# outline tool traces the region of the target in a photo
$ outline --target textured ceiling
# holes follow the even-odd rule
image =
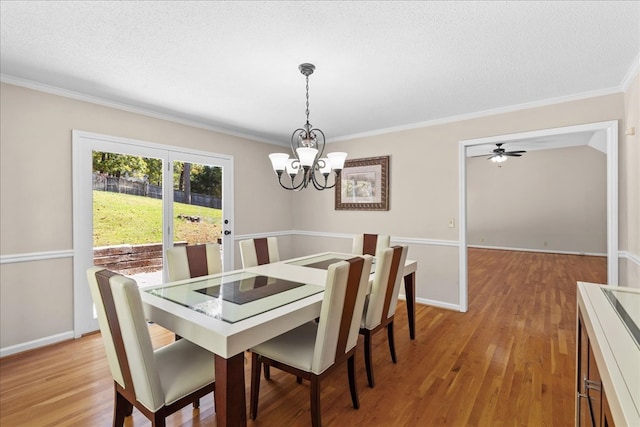
[[[520,2],[428,2],[297,2],[111,1],[89,2],[51,1],[4,1],[0,2],[0,62],[3,81],[47,86],[269,142],[287,144],[292,131],[305,122],[305,82],[297,67],[302,62],[315,63],[317,70],[310,78],[310,122],[323,130],[331,140],[552,99],[618,91],[640,56],[640,2]]]

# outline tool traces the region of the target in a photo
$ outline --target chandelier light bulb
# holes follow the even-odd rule
[[[318,150],[314,148],[305,147],[297,148],[296,152],[302,166],[310,167],[314,164]]]
[[[324,175],[329,175],[332,169],[331,163],[329,158],[321,158],[319,162],[318,161],[319,167],[319,172]]]
[[[281,172],[285,170],[287,163],[288,158],[289,160],[289,155],[284,153],[273,153],[268,155],[272,163],[272,168],[273,166],[274,171],[278,172],[279,171]]]
[[[289,175],[293,176],[297,175],[300,170],[301,169],[298,161],[294,159],[288,159],[286,163],[286,170]]]
[[[334,170],[341,170],[344,168],[344,164],[347,156],[347,152],[331,152],[333,153],[328,153],[327,156],[329,159],[331,163],[331,168]]]

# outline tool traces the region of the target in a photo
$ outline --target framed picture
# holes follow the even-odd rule
[[[347,160],[342,171],[340,180],[336,183],[335,192],[335,210],[364,210],[368,211],[379,210],[389,210],[389,188],[388,184],[389,156]]]

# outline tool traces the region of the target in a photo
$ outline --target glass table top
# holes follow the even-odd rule
[[[358,255],[338,253],[325,253],[327,254],[316,255],[290,261],[286,262],[287,264],[319,269],[327,270],[329,266],[334,263],[352,258]],[[372,267],[371,274],[375,273],[375,256],[372,262]]]
[[[634,292],[630,292],[620,289],[602,289],[602,290],[634,340],[637,346],[640,347],[640,294]]]
[[[312,285],[280,279],[242,271],[221,274],[213,277],[208,277],[146,290],[150,294],[174,302],[211,317],[230,323],[234,323],[324,291],[322,286]]]

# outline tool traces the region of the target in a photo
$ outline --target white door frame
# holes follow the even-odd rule
[[[463,140],[459,140],[459,282],[459,310],[465,313],[468,309],[467,234],[467,194],[466,173],[467,147],[505,142],[521,139],[538,138],[565,135],[573,133],[595,131],[604,131],[606,135],[607,177],[607,284],[618,285],[618,120],[586,124],[497,136]]]
[[[73,241],[74,264],[73,283],[74,307],[74,336],[78,338],[84,334],[98,329],[97,319],[93,317],[92,310],[87,309],[93,304],[86,277],[86,270],[93,265],[93,226],[92,193],[92,151],[104,151],[164,159],[163,178],[163,201],[172,201],[173,173],[170,169],[173,159],[218,165],[224,167],[222,196],[223,204],[223,270],[232,270],[234,265],[233,200],[233,157],[230,156],[130,139],[73,130],[72,135],[73,165]],[[163,231],[163,247],[167,248],[173,244],[172,235],[172,221],[166,221],[172,217],[173,203],[163,203]],[[224,231],[231,233],[224,236]]]

